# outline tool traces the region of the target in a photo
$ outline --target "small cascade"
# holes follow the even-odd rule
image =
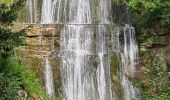
[[[132,78],[134,77],[135,71],[135,67],[138,57],[138,49],[137,44],[135,38],[135,32],[134,28],[128,25],[124,25],[126,26],[123,28],[124,37],[124,41],[123,52],[119,54],[121,54],[121,61],[122,67],[120,69],[120,73],[119,71],[121,82],[121,84],[124,91],[123,90],[124,94],[124,99],[127,100],[137,100],[138,92],[131,82],[129,81],[127,76],[126,75],[130,76]]]
[[[133,85],[131,81],[130,82],[127,76],[128,76],[132,78],[134,77],[135,71],[135,66],[137,62],[138,56],[138,49],[135,37],[135,29],[131,26],[127,24],[124,25],[126,26],[120,27],[115,27],[113,31],[113,33],[111,37],[112,45],[112,50],[115,52],[117,52],[117,56],[119,57],[120,61],[119,60],[120,66],[119,70],[120,82],[123,90],[124,100],[138,100],[138,91]]]
[[[123,29],[124,41],[123,50],[122,54],[123,52],[123,58],[122,56],[123,61],[122,61],[124,68],[124,69],[128,70],[126,72],[128,71],[130,73],[133,78],[133,76],[135,72],[135,67],[136,63],[135,65],[137,58],[138,60],[138,49],[135,37],[135,29],[129,25],[126,24],[124,28]]]
[[[53,12],[52,10],[53,8],[52,9],[53,5],[52,7],[53,3],[52,1],[54,0],[43,0],[42,9],[41,22],[43,24],[47,24],[52,23],[53,19],[52,20],[53,16]]]
[[[99,0],[99,4],[98,9],[97,11],[99,15],[98,14],[98,19],[99,23],[104,24],[108,23],[106,24],[108,24],[112,22],[112,18],[111,13],[112,15],[111,11],[112,12],[111,10],[112,2],[111,0],[106,1],[104,0]]]
[[[51,66],[49,61],[48,58],[45,58],[44,68],[45,82],[45,87],[46,91],[49,96],[54,96],[54,89],[53,78],[53,74]]]
[[[112,85],[110,71],[109,60],[108,62],[109,58],[109,54],[107,46],[108,43],[107,42],[108,38],[105,36],[109,29],[106,28],[106,26],[100,25],[99,25],[97,29],[98,30],[97,33],[96,50],[99,61],[97,69],[97,76],[98,88],[99,96],[99,100],[113,100],[115,99],[113,94],[114,94],[112,89]],[[110,27],[109,25],[108,27]]]
[[[28,18],[27,19],[29,20],[26,20],[30,23],[32,23],[36,22],[36,0],[27,0],[26,7],[28,12],[27,16]]]

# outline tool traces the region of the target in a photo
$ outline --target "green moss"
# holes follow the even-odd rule
[[[14,1],[12,0],[1,0],[0,3],[12,3]]]
[[[122,94],[121,87],[120,83],[121,85],[118,73],[119,65],[120,67],[118,56],[116,53],[113,53],[110,59],[111,74],[112,78],[111,76],[113,82],[114,88],[113,86],[116,95],[115,95],[117,99],[118,100],[123,100],[122,96],[123,98]]]
[[[119,79],[117,73],[119,66],[119,62],[118,58],[116,54],[113,54],[110,59],[110,64],[111,68],[112,78],[114,81],[119,81]]]

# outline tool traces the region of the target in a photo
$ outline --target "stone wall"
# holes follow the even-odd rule
[[[44,71],[45,59],[48,58],[52,67],[53,73],[54,82],[55,90],[55,94],[58,95],[60,94],[60,86],[61,88],[60,81],[59,69],[60,63],[60,58],[55,55],[59,51],[60,47],[59,49],[60,32],[63,25],[53,25],[29,24],[16,24],[15,23],[14,28],[16,31],[24,28],[28,28],[28,29],[24,45],[16,49],[16,54],[19,60],[20,60],[27,66],[33,70],[36,74],[37,78],[39,78],[42,84],[45,84],[44,79]]]

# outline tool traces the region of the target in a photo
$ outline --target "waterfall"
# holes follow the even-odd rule
[[[115,87],[112,81],[112,77],[110,69],[115,66],[110,66],[110,59],[113,52],[117,53],[119,58],[120,63],[120,67],[117,73],[120,79],[121,92],[124,100],[138,100],[137,94],[138,96],[137,90],[129,79],[128,77],[134,78],[135,71],[135,67],[137,60],[138,55],[138,51],[137,44],[135,38],[135,30],[129,23],[129,16],[126,11],[124,17],[128,18],[123,22],[125,23],[117,24],[114,19],[122,19],[120,18],[114,18],[115,16],[111,9],[116,9],[117,3],[115,7],[112,0],[42,0],[42,7],[40,11],[41,13],[38,19],[42,19],[40,21],[35,23],[48,24],[63,24],[60,34],[60,49],[59,56],[61,59],[61,64],[60,68],[62,87],[62,94],[66,100],[117,100],[114,88]],[[51,67],[50,67],[48,59],[46,59],[45,67],[46,89],[48,94],[54,94],[54,90],[53,88],[55,84],[52,84],[52,75]],[[31,0],[27,0],[28,3],[30,20],[31,24],[34,21],[32,13],[34,13],[32,8],[37,5],[28,2]],[[54,51],[54,49],[50,51]],[[124,8],[127,9],[127,7]]]
[[[96,76],[95,67],[92,65],[93,61],[90,61],[94,58],[92,54],[91,48],[92,42],[92,38],[93,34],[90,29],[86,29],[85,26],[66,25],[63,30],[63,31],[61,35],[61,52],[64,54],[60,57],[62,57],[62,74],[63,90],[66,97],[66,100],[98,100],[97,97],[97,93],[95,83],[96,85]]]
[[[124,39],[124,49],[122,53],[123,53],[123,55],[122,59],[124,59],[124,61],[121,61],[125,64],[123,65],[125,69],[126,67],[127,69],[132,76],[133,76],[133,75],[135,71],[135,63],[138,57],[138,49],[137,44],[135,38],[135,29],[129,25],[126,24],[124,28],[123,27]]]
[[[124,27],[115,27],[113,31],[113,33],[111,37],[112,45],[112,50],[118,53],[118,57],[120,58],[120,64],[119,73],[121,84],[123,90],[124,100],[138,100],[138,90],[133,86],[132,82],[128,79],[127,75],[133,78],[135,73],[135,67],[138,57],[138,49],[135,37],[135,29],[131,26],[127,24],[126,23]],[[120,40],[120,34],[124,35],[123,36],[123,40],[124,41]]]
[[[41,22],[41,23],[45,24],[52,23],[53,19],[52,20],[53,16],[53,12],[52,10],[53,8],[52,9],[53,5],[52,7],[53,3],[52,1],[54,0],[43,0],[42,9]]]
[[[53,78],[53,74],[51,66],[47,57],[45,60],[44,70],[45,80],[45,85],[46,91],[49,96],[54,96],[54,91]]]
[[[110,71],[109,60],[108,62],[109,58],[109,55],[107,45],[107,37],[105,36],[107,33],[108,32],[106,26],[102,25],[99,25],[97,29],[98,30],[96,35],[97,39],[96,43],[97,47],[96,48],[97,54],[99,61],[99,63],[97,69],[97,76],[98,88],[99,96],[99,100],[114,100],[112,88]]]
[[[124,99],[127,100],[133,100],[131,99],[135,100],[137,99],[137,95],[138,95],[137,91],[135,87],[134,88],[132,84],[128,79],[127,74],[133,78],[134,77],[135,69],[135,63],[138,57],[138,49],[137,44],[135,40],[135,32],[134,28],[128,25],[124,25],[126,26],[123,28],[124,37],[124,41],[123,52],[119,54],[121,54],[121,58],[122,68],[121,66],[120,70],[119,74],[120,72],[121,84],[122,85],[124,92],[123,90],[124,94]]]
[[[28,19],[27,17],[28,20],[26,20],[30,23],[33,23],[35,21],[36,23],[36,0],[27,0],[27,3],[26,3],[28,14],[27,15]]]
[[[112,13],[111,8],[111,3],[112,5],[111,0],[106,0],[108,1],[104,0],[99,0],[98,12],[99,16],[98,14],[98,19],[100,22],[101,23],[111,23],[111,19],[112,19],[110,15],[112,14],[111,11]]]

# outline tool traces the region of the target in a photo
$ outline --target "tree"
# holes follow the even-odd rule
[[[130,0],[130,2],[129,3],[131,12],[136,16],[137,20],[136,20],[141,27],[149,28],[157,25],[157,26],[161,27],[165,27],[166,25],[167,29],[170,24],[170,1],[168,0]]]
[[[19,94],[18,94],[21,89],[21,88],[28,93],[28,99],[31,100],[33,99],[32,94],[39,95],[37,96],[42,96],[44,100],[50,100],[46,93],[45,92],[42,86],[35,75],[33,71],[22,65],[22,63],[17,60],[13,59],[14,49],[19,46],[23,43],[23,38],[25,35],[26,28],[17,32],[12,30],[13,23],[17,18],[19,14],[19,11],[24,7],[25,3],[26,0],[15,0],[15,2],[11,5],[4,4],[0,3],[0,100],[18,100],[19,98]]]
[[[138,42],[143,46],[147,48],[148,46],[154,42],[157,37],[162,36],[166,36],[170,35],[169,30],[170,32],[170,0],[129,0],[129,7],[131,12],[133,16],[133,27],[134,25],[136,30]]]
[[[25,34],[25,29],[21,30],[17,32],[15,32],[12,30],[13,20],[14,22],[17,18],[19,14],[19,12],[24,6],[26,0],[18,0],[16,1],[11,5],[10,6],[6,4],[0,4],[0,58],[6,59],[7,58],[8,58],[14,54],[14,48],[22,44],[23,38],[23,37]]]

